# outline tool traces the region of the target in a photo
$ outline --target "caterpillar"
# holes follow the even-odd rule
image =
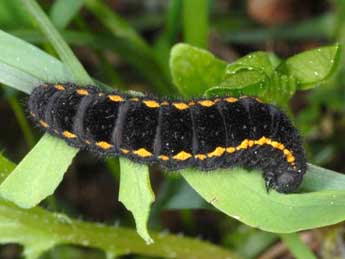
[[[267,190],[272,188],[283,193],[288,193],[296,191],[303,179],[306,169],[306,161],[299,133],[283,112],[273,105],[263,103],[255,97],[227,97],[206,99],[180,100],[160,99],[148,96],[143,97],[127,95],[117,92],[104,92],[93,86],[81,87],[71,83],[43,84],[34,88],[29,98],[28,107],[32,118],[41,128],[53,135],[63,139],[70,145],[78,148],[85,149],[102,156],[122,156],[139,163],[152,164],[157,164],[168,170],[177,170],[189,167],[195,167],[204,171],[238,166],[250,169],[262,169]]]

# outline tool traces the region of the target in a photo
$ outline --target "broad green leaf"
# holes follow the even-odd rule
[[[209,88],[206,92],[206,96],[216,93],[215,90],[217,89],[222,91],[227,89],[228,94],[235,96],[240,95],[245,95],[264,96],[267,88],[270,83],[270,78],[273,73],[273,68],[269,57],[267,53],[261,52],[254,52],[243,57],[228,65],[227,65],[225,73],[222,80],[218,86]]]
[[[243,57],[228,65],[222,82],[217,86],[208,88],[204,93],[205,97],[222,96],[226,95],[231,96],[256,96],[265,102],[278,105],[282,107],[285,107],[288,101],[295,91],[296,87],[296,80],[292,77],[285,76],[273,70],[277,63],[279,62],[275,56],[260,51],[258,52],[254,52]]]
[[[265,52],[259,51],[255,52],[253,52],[249,54],[238,59],[234,62],[229,65],[229,69],[232,66],[236,66],[239,68],[247,68],[248,70],[252,70],[256,69],[261,71],[265,73],[268,77],[269,76],[273,73],[274,69],[272,64],[271,61],[273,57],[269,54]],[[236,72],[236,68],[232,69],[227,70],[232,73]]]
[[[78,149],[68,146],[64,141],[46,134],[41,139],[38,143],[21,162],[11,174],[4,180],[0,186],[0,196],[6,199],[14,202],[21,207],[28,208],[35,206],[42,200],[53,193],[57,186],[61,181],[65,172],[70,164],[70,160],[66,159],[67,156],[73,158],[78,151]]]
[[[243,169],[223,170],[218,170],[208,174],[204,174],[192,169],[182,170],[182,174],[190,185],[204,198],[215,207],[229,216],[233,217],[246,224],[266,231],[278,233],[288,233],[330,225],[345,220],[345,209],[344,205],[345,199],[345,176],[337,174],[342,180],[343,185],[341,190],[333,188],[332,184],[326,185],[315,184],[321,188],[314,192],[301,193],[295,194],[280,194],[273,190],[268,193],[266,192],[263,178],[259,172],[249,172]],[[307,175],[311,173],[310,177],[316,178],[312,171],[308,170]],[[304,188],[309,189],[305,185]]]
[[[144,239],[147,244],[152,244],[154,241],[150,236],[147,229],[147,224],[149,217],[150,209],[151,205],[155,198],[150,183],[149,172],[147,166],[139,165],[135,165],[131,162],[125,159],[121,159],[120,166],[121,170],[119,200],[123,203],[128,210],[131,211],[134,217],[138,234]]]
[[[173,79],[173,81],[182,95],[191,97],[192,96],[199,96],[210,87],[219,85],[223,78],[226,68],[226,63],[214,57],[210,52],[185,44],[177,44],[171,49],[170,63],[170,67]]]
[[[254,68],[235,64],[234,65],[230,64],[227,68],[223,81],[218,85],[223,88],[228,88],[231,90],[244,89],[250,87],[257,89],[263,88],[265,84],[267,84],[269,79],[264,72]]]
[[[204,94],[206,97],[221,96],[256,96],[264,102],[274,104],[285,108],[288,102],[288,101],[295,92],[297,86],[297,82],[295,78],[284,75],[274,72],[269,79],[267,76],[263,81],[258,80],[255,84],[253,80],[246,85],[247,86],[242,88],[236,87],[230,87],[218,86],[209,88]],[[252,77],[250,77],[250,71],[243,71],[242,78],[252,78],[257,74],[257,78],[259,79],[260,72],[253,72]]]
[[[289,76],[295,77],[298,81],[298,89],[304,90],[315,87],[318,84],[329,78],[333,74],[335,69],[338,67],[340,59],[341,53],[341,45],[336,45],[334,46],[322,47],[303,52],[289,58],[278,67],[278,71]]]

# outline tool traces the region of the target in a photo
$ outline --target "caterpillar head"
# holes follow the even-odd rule
[[[265,175],[266,190],[268,191],[272,188],[279,192],[284,193],[288,193],[295,192],[301,183],[303,179],[303,174],[302,170],[298,170],[293,168],[289,166],[282,169],[278,168],[275,172],[267,172]]]

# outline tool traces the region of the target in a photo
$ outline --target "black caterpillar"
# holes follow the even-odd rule
[[[131,96],[115,92],[105,93],[92,86],[82,87],[68,84],[44,84],[35,88],[30,96],[29,103],[30,114],[39,125],[51,134],[66,140],[68,144],[102,155],[123,156],[140,163],[152,164],[157,163],[168,170],[176,170],[193,166],[203,170],[209,170],[239,166],[247,168],[258,168],[263,170],[267,189],[273,188],[280,192],[286,193],[295,191],[302,181],[306,168],[306,161],[298,132],[284,113],[274,106],[262,103],[258,99],[251,97],[243,97],[239,98],[229,97],[184,101]]]

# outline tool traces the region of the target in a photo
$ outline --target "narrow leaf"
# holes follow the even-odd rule
[[[150,182],[148,167],[140,165],[135,165],[131,162],[125,159],[121,159],[121,165],[120,163],[121,173],[120,184],[119,199],[125,206],[129,210],[131,211],[134,217],[138,234],[145,240],[147,244],[153,243],[153,239],[150,236],[147,229],[147,224],[149,217],[150,209],[151,205],[155,198],[151,187]]]
[[[16,76],[19,80],[17,85],[15,81],[13,81],[14,85],[11,86],[28,93],[38,84],[38,81],[46,81],[55,82],[59,80],[70,81],[73,79],[72,75],[66,67],[58,60],[33,45],[30,44],[1,30],[0,31],[0,62],[4,64],[7,67],[12,67],[17,70],[23,72]],[[22,87],[20,83],[22,78],[27,82],[27,86],[20,88]],[[30,86],[30,77],[32,81]]]
[[[196,46],[202,48],[207,49],[208,45],[209,23],[209,18],[208,20],[209,12],[209,0],[183,0],[183,16],[184,38],[185,42]]]
[[[84,85],[92,83],[91,79],[78,60],[72,51],[63,39],[51,22],[47,16],[40,7],[35,0],[22,0],[22,2],[31,15],[36,21],[39,27],[52,44],[62,60],[65,64],[70,70],[77,82]]]
[[[50,16],[53,23],[56,27],[62,29],[66,27],[73,18],[79,11],[83,5],[85,1],[86,0],[72,0],[74,1],[66,0],[57,0],[59,1],[55,1],[51,9]]]
[[[295,257],[295,258],[302,259],[315,259],[317,258],[311,251],[309,247],[305,244],[303,242],[297,233],[292,233],[290,234],[281,234],[281,238],[283,242],[284,242]]]
[[[21,162],[16,168],[3,182],[0,186],[0,196],[15,203],[24,208],[29,208],[37,205],[42,200],[53,193],[57,186],[61,181],[65,172],[70,164],[70,160],[64,158],[67,157],[74,157],[78,150],[67,145],[64,141],[46,134],[41,139],[38,143]],[[38,167],[38,170],[33,169]]]
[[[45,135],[42,139],[28,155],[24,159],[13,172],[0,186],[0,195],[21,206],[30,207],[37,205],[43,199],[52,194],[61,180],[68,166],[76,153],[76,149],[67,146],[62,140]],[[0,31],[0,45],[4,51],[0,52],[0,82],[16,88],[29,94],[32,89],[44,81],[70,81],[71,75],[59,61],[33,46],[4,32]],[[51,158],[46,157],[50,152]],[[54,160],[57,156],[60,160]]]

